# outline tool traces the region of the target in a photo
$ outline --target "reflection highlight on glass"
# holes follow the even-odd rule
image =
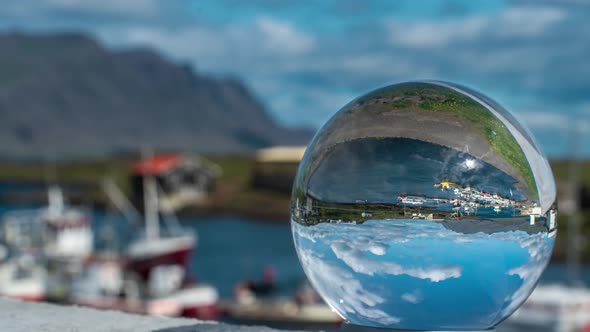
[[[548,163],[529,133],[510,113],[488,98],[469,89],[443,82],[412,82],[385,87],[352,101],[337,113],[320,131],[309,146],[301,164],[294,185],[291,210],[294,240],[301,263],[308,277],[327,303],[350,323],[377,327],[420,330],[481,330],[493,327],[513,312],[530,294],[549,260],[554,242],[556,226],[556,196],[554,180]]]

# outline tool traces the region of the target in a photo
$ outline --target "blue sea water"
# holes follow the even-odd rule
[[[222,296],[230,296],[234,285],[240,281],[260,279],[263,269],[270,267],[275,270],[277,281],[277,292],[281,295],[292,295],[293,291],[306,280],[296,255],[290,229],[287,224],[272,224],[256,222],[242,218],[226,217],[203,220],[183,219],[183,225],[193,229],[198,232],[199,244],[196,252],[191,262],[190,270],[201,280],[215,284],[219,289]]]

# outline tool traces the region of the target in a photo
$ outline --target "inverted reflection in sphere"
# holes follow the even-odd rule
[[[556,226],[556,196],[554,180],[547,161],[527,130],[522,127],[510,113],[488,98],[466,88],[442,82],[412,82],[385,87],[354,100],[339,111],[318,133],[306,151],[295,181],[292,199],[292,227],[297,251],[305,273],[326,302],[350,323],[385,328],[424,330],[481,330],[493,327],[513,312],[528,297],[548,262],[554,242]]]

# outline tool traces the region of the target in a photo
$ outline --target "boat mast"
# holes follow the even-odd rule
[[[101,187],[108,197],[109,199],[115,206],[125,217],[128,221],[132,222],[136,222],[141,220],[141,215],[113,180],[112,178],[108,177],[103,179],[101,183]]]
[[[154,239],[158,238],[160,234],[159,219],[159,206],[156,180],[153,175],[149,174],[143,174],[143,181],[144,206],[146,238],[149,239]]]
[[[47,188],[47,202],[48,206],[47,209],[50,216],[55,217],[63,213],[64,207],[64,201],[63,192],[61,188],[58,183],[57,169],[56,164],[55,157],[50,158],[46,155],[45,162],[44,170],[45,176],[45,181]]]
[[[48,189],[48,210],[49,214],[53,217],[60,215],[64,210],[64,202],[63,193],[60,187],[56,185],[50,185]]]

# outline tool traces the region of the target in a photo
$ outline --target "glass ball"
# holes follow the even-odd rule
[[[513,115],[486,96],[462,86],[436,81],[404,83],[381,88],[352,101],[335,114],[319,131],[307,149],[295,179],[291,208],[292,231],[298,256],[308,278],[325,301],[350,324],[375,327],[414,330],[483,330],[492,328],[516,310],[529,296],[550,259],[556,232],[556,189],[549,163],[527,129],[515,119]]]

